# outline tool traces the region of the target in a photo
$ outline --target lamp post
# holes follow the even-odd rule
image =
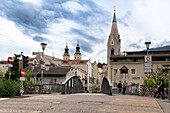
[[[147,50],[147,55],[149,55],[149,50],[148,52],[149,48],[149,45],[150,47],[151,42],[145,42],[145,43]]]
[[[149,55],[149,47],[151,43],[152,42],[145,42],[145,43],[147,50],[147,55]],[[148,76],[147,78],[147,86],[148,84]]]
[[[41,71],[41,86],[43,83],[43,74],[44,62],[44,51],[46,47],[46,45],[48,44],[44,43],[39,44],[41,45],[43,51],[42,58]]]

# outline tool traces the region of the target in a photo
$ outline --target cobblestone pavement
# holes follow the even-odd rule
[[[138,96],[118,95],[110,96],[102,94],[89,94],[83,93],[85,94],[75,94],[67,95],[53,94],[35,95],[31,95],[31,97],[25,98],[16,98],[4,99],[0,99],[0,113],[111,113],[159,113],[163,113],[162,109],[154,98],[142,97]]]

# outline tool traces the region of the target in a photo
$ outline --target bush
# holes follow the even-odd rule
[[[13,96],[20,95],[20,82],[13,80],[9,79],[11,80],[3,79],[1,79],[0,86],[0,96],[2,97],[9,96]]]

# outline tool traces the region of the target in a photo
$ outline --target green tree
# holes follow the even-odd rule
[[[33,72],[32,70],[27,70],[25,74],[26,79],[29,80],[30,80],[31,76],[32,78]]]
[[[160,83],[159,76],[162,76],[164,81],[165,87],[169,86],[168,85],[168,80],[169,72],[170,72],[168,68],[161,67],[157,66],[156,70],[151,73],[151,77],[149,79],[149,84],[147,85],[151,86],[155,86],[157,82],[158,85]],[[146,82],[144,79],[144,83],[146,86]]]
[[[0,76],[1,78],[4,74],[4,73],[0,67]]]
[[[11,72],[11,74],[10,78],[14,80],[18,80],[19,78],[19,74],[20,76],[19,71],[19,59],[21,55],[20,54],[18,55],[19,54],[14,54],[13,60],[14,58],[13,64],[12,62],[13,67],[10,68]],[[5,75],[6,78],[9,78],[9,70],[8,70]]]

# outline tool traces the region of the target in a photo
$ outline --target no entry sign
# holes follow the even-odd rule
[[[13,58],[12,57],[8,57],[8,62],[12,64],[13,62]]]
[[[145,75],[148,79],[150,77],[150,73],[145,73]]]
[[[26,76],[25,75],[25,70],[23,69],[22,68],[21,73],[22,77]]]

